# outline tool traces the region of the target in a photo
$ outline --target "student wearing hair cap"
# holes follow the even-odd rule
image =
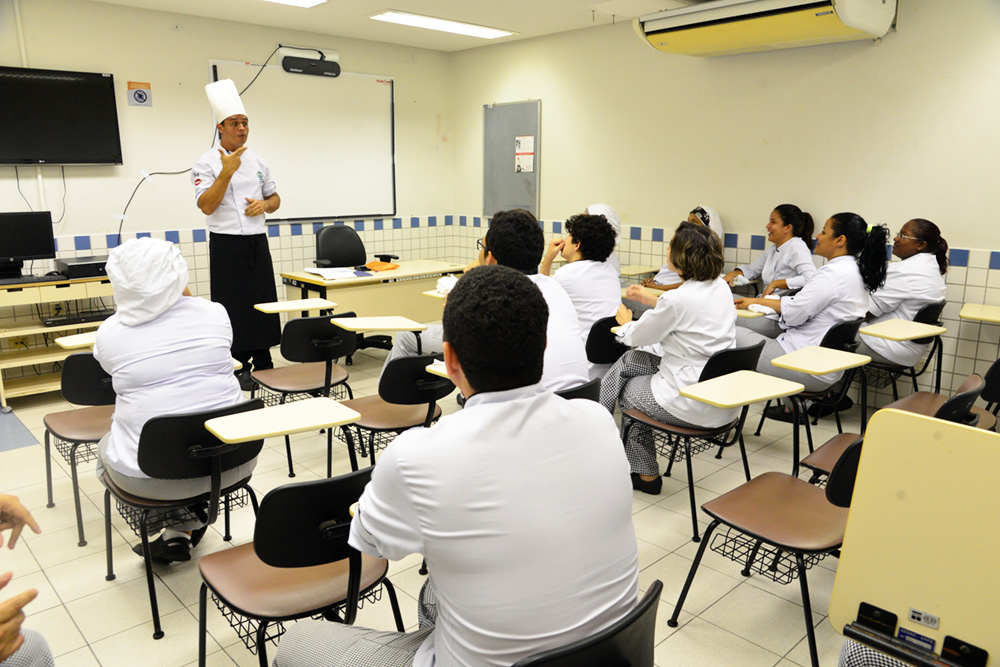
[[[735,278],[741,275],[750,280],[761,278],[765,286],[760,295],[765,298],[773,294],[779,297],[788,295],[802,288],[817,270],[812,258],[812,237],[814,226],[812,216],[793,204],[781,204],[772,211],[766,228],[772,245],[752,263],[739,266],[724,277],[731,286]],[[752,329],[772,339],[782,332],[777,313],[768,313],[766,317],[738,319],[737,325]]]
[[[176,245],[162,240],[143,238],[129,240],[109,253],[106,269],[114,291],[117,312],[100,325],[92,354],[110,376],[117,396],[111,431],[99,443],[97,477],[102,480],[105,471],[123,491],[154,499],[181,499],[208,492],[211,478],[176,480],[150,478],[138,466],[138,441],[143,426],[151,417],[227,407],[243,400],[230,353],[233,336],[226,310],[217,303],[191,296],[187,289],[188,268]],[[152,558],[159,562],[190,560],[189,548],[204,535],[204,525],[195,521],[168,529],[150,545]],[[249,476],[257,459],[222,475],[223,488]],[[190,541],[187,531],[196,531]]]
[[[209,233],[211,299],[225,306],[232,324],[234,337],[231,355],[244,364],[240,376],[241,387],[248,391],[252,385],[251,368],[262,371],[273,367],[269,348],[280,343],[280,324],[278,315],[258,312],[253,305],[277,300],[273,269],[265,228],[265,214],[275,212],[280,206],[280,198],[265,159],[246,147],[249,131],[248,118],[233,81],[226,79],[205,86],[216,120],[221,142],[201,156],[191,169],[198,208],[206,215]]]
[[[921,307],[945,300],[946,285],[944,277],[948,266],[948,245],[936,224],[920,218],[907,221],[894,238],[892,253],[902,261],[890,263],[887,268],[885,285],[869,296],[868,319],[872,324],[892,319],[912,320]],[[870,356],[876,362],[910,367],[919,362],[930,344],[918,344],[912,341],[894,341],[860,334],[858,353]]]

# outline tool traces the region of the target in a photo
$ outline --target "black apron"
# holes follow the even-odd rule
[[[266,235],[260,234],[247,236],[209,233],[211,300],[220,303],[227,310],[233,329],[232,353],[248,352],[270,348],[280,343],[280,320],[278,314],[266,314],[254,309],[255,304],[277,301],[273,268]]]

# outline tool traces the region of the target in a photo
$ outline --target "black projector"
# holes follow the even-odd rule
[[[338,77],[341,72],[341,68],[338,62],[327,60],[320,60],[291,56],[285,56],[282,60],[282,66],[285,72],[331,77]]]

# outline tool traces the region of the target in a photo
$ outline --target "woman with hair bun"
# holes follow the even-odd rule
[[[906,222],[894,238],[892,253],[902,261],[890,263],[887,269],[885,285],[870,295],[868,310],[870,323],[876,323],[892,319],[912,320],[921,307],[945,300],[945,276],[948,266],[948,245],[936,223],[918,218]],[[919,362],[928,349],[929,344],[918,344],[912,341],[896,341],[861,335],[858,353],[870,356],[875,362],[909,367]]]
[[[724,277],[731,286],[735,278],[741,275],[750,280],[761,278],[765,286],[760,296],[767,297],[773,294],[782,297],[802,288],[817,270],[813,261],[811,248],[814,225],[812,216],[793,204],[781,204],[772,211],[767,226],[768,240],[773,244],[752,263],[739,266]],[[771,338],[778,336],[783,330],[778,323],[778,313],[770,313],[766,317],[738,320],[737,325],[749,328]]]
[[[837,324],[866,316],[870,295],[884,284],[886,275],[886,245],[888,238],[888,229],[882,225],[870,227],[860,215],[845,212],[836,214],[826,221],[822,232],[817,237],[814,253],[830,261],[817,271],[797,294],[778,298],[736,298],[736,308],[747,308],[755,303],[767,306],[780,314],[779,324],[785,331],[774,340],[749,329],[737,327],[736,338],[737,346],[749,346],[762,340],[766,342],[757,366],[758,371],[804,384],[806,391],[822,391],[840,379],[842,372],[818,376],[772,366],[772,359],[808,346],[819,345],[827,331]]]

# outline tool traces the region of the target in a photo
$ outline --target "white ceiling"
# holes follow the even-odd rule
[[[642,14],[694,4],[705,0],[330,0],[325,4],[306,9],[276,4],[262,0],[93,0],[111,4],[355,38],[449,52],[473,48],[495,43],[545,35],[631,19]],[[513,31],[516,35],[494,40],[486,40],[373,21],[367,17],[387,9],[393,9]]]

